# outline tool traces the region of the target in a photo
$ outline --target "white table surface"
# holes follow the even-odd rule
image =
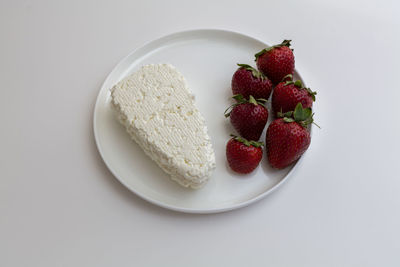
[[[292,1],[63,1],[4,1],[0,2],[0,246],[0,266],[308,266],[400,266],[400,88],[399,84],[400,56],[400,5],[395,1]],[[165,210],[141,200],[120,184],[106,168],[97,151],[93,137],[92,122],[95,99],[105,78],[118,61],[134,49],[148,41],[173,32],[199,28],[217,28],[238,31],[272,44],[287,38],[292,38],[296,57],[296,66],[309,86],[318,91],[315,117],[323,130],[315,130],[311,146],[302,163],[288,183],[262,201],[240,210],[214,215],[189,215]]]

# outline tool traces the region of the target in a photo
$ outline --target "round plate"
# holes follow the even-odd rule
[[[234,130],[223,114],[225,109],[232,104],[231,78],[237,67],[236,63],[255,64],[253,55],[269,45],[248,36],[233,32],[221,30],[194,30],[169,35],[151,42],[136,50],[126,57],[114,68],[105,81],[98,96],[94,112],[94,133],[99,152],[109,169],[120,182],[143,199],[162,207],[178,211],[194,213],[215,213],[239,208],[250,204],[266,196],[277,188],[285,181],[293,170],[294,164],[282,170],[275,170],[270,167],[264,155],[259,167],[252,173],[248,175],[240,175],[232,172],[227,164],[225,154],[225,146]],[[188,84],[195,96],[197,106],[205,118],[216,155],[216,169],[208,183],[203,188],[196,190],[184,188],[173,181],[148,157],[144,153],[136,143],[130,139],[124,128],[116,119],[110,104],[110,87],[145,64],[169,63],[175,66],[185,77]],[[260,140],[264,140],[266,127]],[[299,75],[295,71],[295,78],[300,79]]]

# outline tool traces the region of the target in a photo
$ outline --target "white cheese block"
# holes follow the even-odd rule
[[[210,177],[216,165],[215,156],[205,122],[203,117],[195,105],[193,95],[190,91],[182,74],[174,66],[167,64],[151,64],[143,67],[114,86],[111,90],[112,104],[117,112],[119,121],[125,126],[132,139],[136,141],[146,154],[158,164],[174,180],[185,187],[198,188],[204,185]]]

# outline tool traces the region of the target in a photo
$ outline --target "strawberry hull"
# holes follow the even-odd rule
[[[286,82],[281,82],[276,86],[272,95],[271,103],[273,111],[276,117],[278,112],[284,113],[289,111],[293,111],[298,103],[301,103],[304,108],[312,108],[313,104],[313,99],[307,90],[299,88],[293,84],[286,85],[285,86]]]
[[[242,94],[247,100],[251,94],[255,98],[261,98],[268,99],[272,91],[273,86],[271,81],[265,77],[261,78],[261,77],[258,78],[253,76],[252,72],[244,68],[239,68],[234,74],[232,78],[231,84],[233,95]]]

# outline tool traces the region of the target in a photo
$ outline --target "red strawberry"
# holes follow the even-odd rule
[[[225,111],[225,116],[228,117],[230,116],[230,120],[233,126],[238,132],[241,136],[249,140],[253,140],[258,141],[267,122],[268,118],[268,111],[264,104],[267,101],[264,99],[255,99],[251,95],[248,101],[241,95],[235,95],[233,98],[237,100],[238,102],[230,107]],[[227,111],[232,108],[230,112]]]
[[[226,155],[229,165],[233,171],[244,174],[252,172],[258,165],[262,158],[263,153],[261,147],[263,144],[259,142],[249,141],[243,138],[234,136],[228,142],[226,148]]]
[[[316,92],[311,91],[310,88],[305,88],[302,84],[300,80],[293,82],[293,78],[291,74],[284,77],[284,81],[278,84],[275,88],[272,97],[272,107],[275,115],[279,112],[286,113],[284,112],[293,111],[298,103],[301,103],[304,108],[312,108],[313,102],[315,99]]]
[[[268,127],[266,135],[266,148],[268,161],[272,167],[281,169],[286,167],[298,159],[309,147],[311,139],[310,135],[307,129],[307,125],[313,122],[313,115],[311,109],[302,107],[301,103],[299,103],[293,112],[286,113],[283,118],[276,119]]]
[[[232,85],[232,91],[234,95],[240,94],[247,98],[251,95],[256,98],[263,98],[268,99],[271,93],[272,89],[272,82],[263,74],[257,70],[250,66],[245,64],[237,64],[240,68],[235,72],[232,78],[231,87]]]
[[[255,60],[257,64],[258,69],[264,74],[275,84],[279,83],[287,74],[293,74],[295,62],[293,51],[289,48],[291,40],[284,40],[281,44],[270,47],[261,51],[255,55],[256,59]]]

